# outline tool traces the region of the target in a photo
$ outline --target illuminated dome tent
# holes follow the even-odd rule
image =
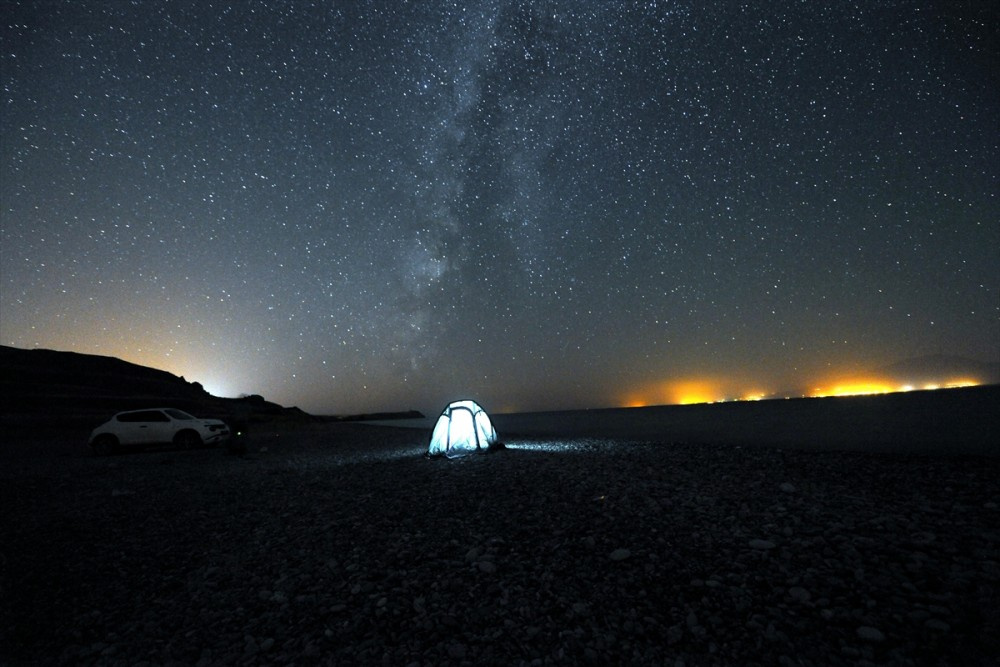
[[[497,434],[486,411],[473,400],[459,400],[451,403],[443,410],[432,431],[429,444],[428,455],[433,457],[438,456],[454,458],[477,452],[484,452],[497,443]]]

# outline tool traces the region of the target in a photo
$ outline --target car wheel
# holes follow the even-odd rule
[[[92,446],[94,453],[100,456],[106,456],[114,454],[118,450],[119,444],[117,438],[109,434],[104,434],[99,436],[93,441]]]
[[[194,449],[202,446],[202,442],[201,438],[196,432],[189,430],[185,430],[177,433],[175,436],[173,441],[176,446],[183,449]]]

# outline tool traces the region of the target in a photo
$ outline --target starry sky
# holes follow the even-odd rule
[[[671,402],[671,387],[708,387],[727,396],[779,392],[920,355],[951,354],[1000,361],[1000,94],[996,4],[991,2],[849,1],[414,1],[2,0],[0,343],[109,355],[170,371],[226,397],[253,393],[321,415],[416,408],[432,414],[452,398],[473,397],[495,412]]]

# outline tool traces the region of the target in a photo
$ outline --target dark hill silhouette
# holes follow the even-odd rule
[[[56,419],[63,422],[93,421],[119,411],[157,406],[173,406],[199,416],[212,416],[243,423],[267,418],[310,418],[298,408],[286,408],[255,395],[237,399],[213,397],[197,382],[191,382],[165,371],[146,367],[111,357],[42,349],[22,349],[0,345],[0,415],[5,423]]]

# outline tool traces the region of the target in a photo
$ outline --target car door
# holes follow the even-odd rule
[[[152,410],[148,412],[148,420],[144,423],[146,431],[146,442],[153,443],[162,443],[171,442],[173,438],[175,427],[171,419],[163,411],[157,410]]]
[[[163,433],[165,425],[169,426],[169,419],[161,412],[157,410],[144,410],[120,414],[117,418],[119,425],[119,440],[126,445],[140,445],[163,441]]]
[[[135,411],[120,414],[116,416],[116,420],[117,424],[115,430],[119,441],[124,445],[136,445],[143,444],[149,441],[149,432],[148,427],[149,411]]]

